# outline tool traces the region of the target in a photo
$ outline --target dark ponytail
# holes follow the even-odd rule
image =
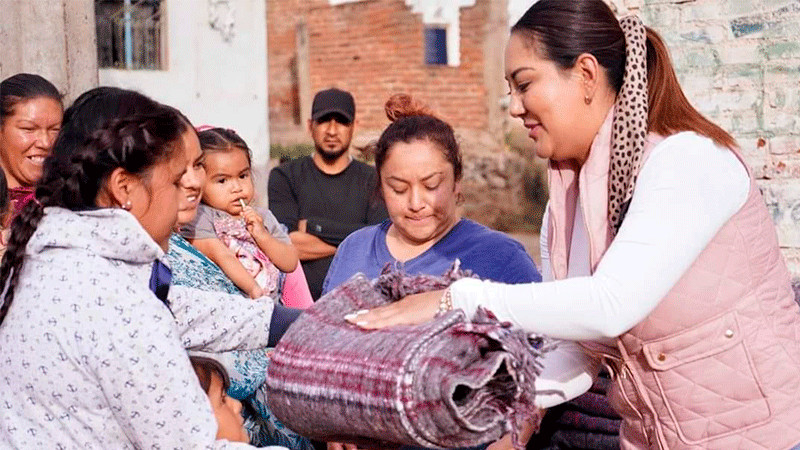
[[[717,145],[730,148],[736,147],[735,139],[723,129],[706,118],[692,106],[682,90],[672,64],[667,47],[658,33],[648,27],[647,32],[648,104],[649,104],[648,121],[650,131],[657,133],[664,136],[683,131],[694,131],[713,140]]]
[[[43,216],[43,207],[36,201],[30,201],[13,220],[12,229],[0,269],[0,280],[3,280],[3,297],[0,301],[0,325],[4,321],[13,299],[13,294],[19,278],[18,274],[23,262],[25,248]]]
[[[170,157],[179,145],[182,133],[190,128],[184,117],[175,109],[158,103],[138,94],[127,91],[147,107],[145,112],[111,120],[106,127],[96,131],[80,143],[59,139],[54,147],[52,156],[46,160],[42,178],[37,186],[35,200],[30,202],[14,220],[8,246],[0,267],[0,279],[5,290],[0,309],[0,324],[4,320],[12,301],[24,260],[25,248],[41,221],[45,207],[59,207],[77,211],[96,208],[96,199],[112,171],[119,168],[145,179],[152,167]],[[73,122],[63,124],[65,128],[81,126]],[[79,139],[83,137],[78,133],[74,136]]]

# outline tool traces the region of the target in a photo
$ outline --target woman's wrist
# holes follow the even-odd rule
[[[453,282],[448,288],[449,291],[453,309],[460,309],[464,311],[468,318],[472,318],[478,308],[477,299],[482,297],[475,294],[483,290],[483,281],[473,278],[463,278]]]
[[[452,293],[450,287],[445,289],[443,294],[440,299],[439,303],[438,314],[444,314],[452,310],[453,306]]]

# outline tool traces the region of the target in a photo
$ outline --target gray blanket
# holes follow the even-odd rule
[[[443,288],[464,275],[454,269],[441,278],[424,275],[411,277],[385,270],[383,275],[373,283],[359,273],[322,298],[292,325],[273,353],[267,379],[269,407],[279,420],[300,434],[324,441],[354,442],[363,446],[382,447],[403,444],[431,447],[469,447],[498,439],[521,420],[534,414],[534,380],[540,370],[537,360],[552,345],[542,337],[531,338],[522,331],[500,322],[489,312],[481,308],[470,322],[461,310],[450,311],[423,325],[395,327],[368,332],[344,321],[343,316],[354,311],[376,307],[414,293]]]

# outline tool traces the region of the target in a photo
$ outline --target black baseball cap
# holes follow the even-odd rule
[[[331,113],[337,113],[341,115],[350,122],[354,121],[355,107],[353,96],[348,92],[334,88],[329,89],[320,91],[315,95],[312,106],[311,119],[315,121],[324,116]]]

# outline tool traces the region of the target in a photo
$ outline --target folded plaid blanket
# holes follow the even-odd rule
[[[453,310],[423,325],[394,327],[370,332],[347,323],[342,316],[355,311],[377,307],[414,293],[444,288],[457,278],[469,275],[458,271],[457,265],[441,278],[426,275],[410,276],[388,269],[373,283],[359,273],[322,298],[298,318],[279,343],[271,357],[267,380],[269,407],[281,422],[300,434],[323,441],[351,442],[372,447],[388,447],[395,443],[430,447],[469,447],[498,439],[522,419],[533,417],[534,379],[540,372],[538,358],[553,346],[543,337],[532,338],[522,331],[500,322],[489,312],[481,308],[470,322],[462,310]]]

